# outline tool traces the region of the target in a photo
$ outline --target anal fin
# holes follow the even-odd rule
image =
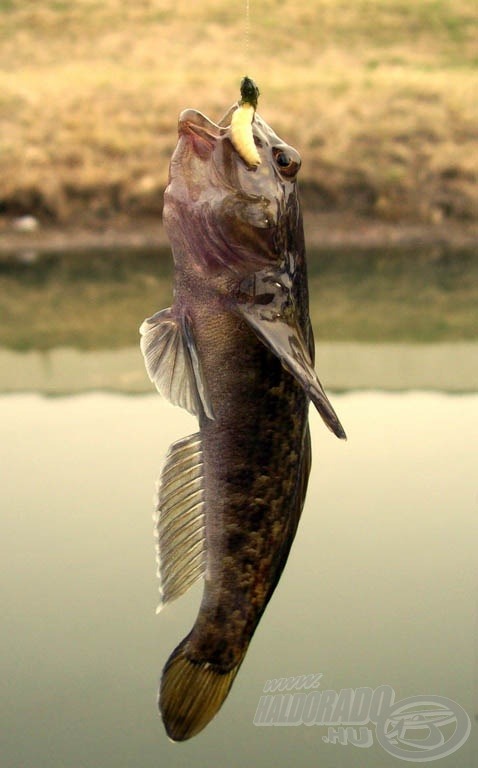
[[[155,530],[157,542],[158,575],[160,579],[161,600],[158,611],[167,603],[177,598],[183,593],[204,574],[205,566],[204,494],[203,485],[203,462],[200,435],[197,433],[172,444],[169,449],[158,486],[157,502],[155,513]]]

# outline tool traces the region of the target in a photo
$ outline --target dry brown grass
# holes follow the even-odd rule
[[[177,112],[191,105],[217,119],[237,97],[240,78],[247,71],[261,87],[260,111],[279,133],[299,148],[303,156],[302,182],[306,199],[321,208],[346,208],[395,220],[405,217],[433,221],[448,217],[463,219],[478,218],[478,55],[478,15],[475,0],[312,0],[308,2],[251,0],[251,31],[248,55],[244,43],[244,3],[228,4],[214,0],[199,3],[145,0],[132,4],[119,0],[34,1],[0,0],[0,210],[8,215],[29,212],[58,221],[110,219],[120,212],[132,216],[160,212],[169,158],[176,141]]]

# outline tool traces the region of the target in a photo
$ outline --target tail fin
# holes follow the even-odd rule
[[[191,661],[185,653],[186,637],[173,652],[164,667],[160,687],[159,706],[164,724],[169,737],[174,741],[185,741],[200,732],[218,712],[228,694],[240,666],[240,662],[230,670],[225,672],[218,671],[217,666],[206,661]]]

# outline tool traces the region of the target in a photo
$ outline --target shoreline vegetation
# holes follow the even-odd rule
[[[478,17],[475,0],[362,0],[315,0],[303,5],[290,0],[252,2],[248,55],[245,50],[243,5],[207,0],[200,4],[151,0],[128,4],[118,0],[58,1],[0,0],[0,250],[61,246],[94,247],[165,242],[159,225],[170,157],[176,143],[176,115],[190,105],[218,120],[239,94],[239,81],[246,72],[257,79],[261,92],[259,111],[281,136],[300,150],[303,162],[299,187],[313,245],[433,242],[464,245],[478,241]],[[27,215],[35,219],[34,231],[19,231],[18,222]]]

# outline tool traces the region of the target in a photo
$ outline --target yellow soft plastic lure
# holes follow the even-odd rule
[[[254,139],[252,125],[259,95],[259,90],[253,81],[249,77],[244,77],[241,84],[241,97],[238,107],[232,115],[230,128],[232,144],[246,164],[251,167],[257,167],[261,161]]]

